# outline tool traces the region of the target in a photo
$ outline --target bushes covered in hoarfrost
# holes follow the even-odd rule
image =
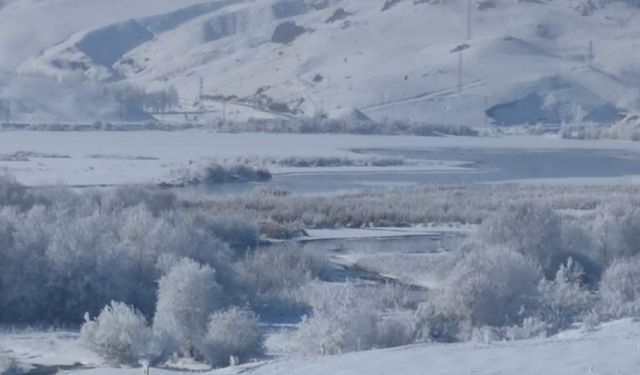
[[[158,289],[158,300],[153,322],[154,333],[166,351],[173,353],[192,354],[198,346],[203,332],[206,328],[209,315],[225,305],[223,298],[222,288],[217,283],[215,270],[209,266],[201,265],[191,259],[182,259],[172,266],[169,272],[160,279]]]
[[[553,333],[582,321],[591,326],[595,320],[639,315],[640,311],[640,263],[637,251],[640,242],[636,239],[640,232],[636,217],[637,206],[607,203],[580,214],[560,214],[545,205],[527,203],[521,206],[510,204],[498,210],[480,226],[480,233],[463,245],[458,254],[459,259],[435,296],[418,310],[419,321],[425,331],[423,336],[441,340],[452,340],[471,337],[473,330],[488,326],[493,328],[493,335],[503,338],[522,338],[534,335]]]
[[[250,132],[279,133],[320,134],[327,133],[350,134],[406,135],[429,136],[450,135],[477,136],[478,132],[470,127],[457,125],[433,124],[404,121],[375,122],[370,120],[348,120],[313,118],[300,118],[296,119],[254,119],[244,122],[219,122],[211,123],[210,126],[221,132],[237,133]]]
[[[506,206],[527,202],[535,207],[546,207],[553,210],[570,210],[589,211],[616,201],[624,202],[627,207],[640,207],[640,186],[504,186],[449,187],[428,186],[359,192],[332,196],[291,195],[279,190],[269,189],[258,190],[246,196],[227,196],[209,197],[205,199],[191,198],[190,204],[224,214],[249,216],[260,222],[274,223],[283,226],[314,228],[327,228],[344,227],[359,228],[365,226],[395,226],[437,223],[456,223],[479,224]],[[526,235],[526,229],[522,229],[521,235]]]
[[[214,163],[201,165],[191,169],[187,169],[179,170],[174,172],[177,176],[177,185],[212,185],[224,183],[238,182],[267,181],[272,178],[271,172],[264,168],[259,168],[242,164],[222,165]]]
[[[538,287],[541,297],[542,318],[548,323],[551,329],[560,329],[567,328],[576,321],[582,320],[593,306],[593,300],[590,292],[583,283],[584,272],[581,265],[569,258],[566,264],[561,265],[556,274],[553,280],[542,279]]]
[[[559,252],[561,245],[561,232],[560,219],[554,211],[547,207],[542,207],[529,203],[521,204],[507,205],[499,209],[497,213],[483,222],[479,230],[479,235],[483,242],[492,245],[505,246],[538,261],[545,271],[554,274],[554,263],[555,257]]]
[[[600,292],[602,299],[602,306],[604,313],[615,318],[630,316],[636,317],[640,316],[640,258],[634,258],[632,259],[622,259],[614,261],[609,267],[604,274],[600,286]]]
[[[264,336],[259,327],[258,318],[253,312],[239,309],[234,307],[228,310],[216,312],[210,316],[207,328],[206,333],[200,345],[203,356],[207,358],[208,362],[216,366],[224,366],[236,363],[246,362],[247,360],[261,356],[264,352]]]
[[[637,315],[640,310],[637,210],[640,204],[638,187],[419,188],[355,194],[337,197],[303,197],[263,191],[250,196],[181,200],[169,192],[138,188],[78,191],[62,188],[30,190],[7,178],[0,181],[0,323],[78,323],[85,312],[97,317],[84,323],[83,336],[88,344],[111,361],[132,365],[144,357],[159,361],[173,355],[189,355],[220,366],[261,356],[263,337],[254,312],[273,311],[273,306],[298,309],[309,314],[293,337],[300,351],[307,354],[335,353],[400,345],[425,340],[450,341],[475,337],[473,332],[488,332],[500,338],[521,338],[558,331],[582,320]],[[258,241],[258,225],[244,217],[286,225],[333,227],[337,225],[360,226],[385,222],[411,224],[450,221],[481,223],[480,231],[452,256],[450,273],[440,286],[428,292],[414,292],[405,288],[340,285],[309,286],[326,271],[324,260],[291,246],[246,251]],[[146,346],[135,338],[147,338]]]
[[[146,318],[138,311],[122,303],[112,301],[110,305],[105,306],[99,316],[91,320],[87,314],[85,323],[81,330],[81,338],[91,349],[109,361],[116,364],[137,365],[139,360],[149,355],[150,345],[152,337],[151,330],[147,324]]]
[[[146,318],[138,311],[122,303],[114,302],[104,308],[97,318],[92,320],[87,316],[81,330],[81,337],[88,347],[112,363],[127,365],[137,365],[142,358],[154,363],[161,363],[174,356],[189,357],[206,361],[214,366],[223,366],[242,362],[264,355],[264,337],[256,316],[253,312],[232,307],[227,310],[222,310],[228,303],[216,279],[215,270],[209,266],[200,264],[190,259],[184,258],[173,262],[168,272],[159,280],[157,305],[152,325],[148,327]]]
[[[155,310],[157,282],[175,262],[183,258],[189,258],[203,265],[216,269],[216,280],[222,287],[231,289],[234,281],[232,264],[239,255],[232,250],[237,245],[244,251],[257,243],[257,224],[241,217],[225,218],[180,205],[173,193],[145,188],[124,188],[78,191],[60,187],[56,188],[28,189],[5,177],[0,179],[0,303],[0,323],[80,323],[85,312],[95,315],[113,299],[135,307],[149,318]]]
[[[348,283],[344,285],[327,286],[323,285],[313,287],[306,291],[305,300],[311,305],[313,313],[302,322],[294,338],[299,345],[297,351],[303,354],[337,354],[346,352],[403,345],[414,342],[414,322],[412,313],[398,305],[399,301],[386,299],[378,290]]]
[[[475,326],[500,326],[520,323],[524,317],[522,311],[530,311],[537,308],[538,291],[537,286],[540,279],[540,275],[536,265],[517,252],[502,248],[486,248],[475,250],[465,255],[456,265],[451,274],[445,281],[441,294],[436,297],[436,304],[446,315],[455,315]]]

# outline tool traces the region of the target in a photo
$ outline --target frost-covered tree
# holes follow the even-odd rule
[[[599,262],[605,266],[611,264],[615,259],[629,257],[640,253],[640,210],[632,206],[622,203],[613,203],[600,208],[598,214],[592,224],[592,234],[594,246],[594,255]]]
[[[602,278],[600,285],[600,291],[602,306],[602,310],[607,314],[614,318],[630,316],[640,316],[640,258],[635,257],[630,259],[623,259],[614,261],[606,270]]]
[[[157,307],[153,322],[153,331],[166,353],[179,352],[185,354],[196,355],[195,351],[207,327],[210,314],[224,306],[222,290],[216,280],[216,273],[214,269],[189,259],[182,259],[172,267],[169,273],[162,277],[159,281]]]
[[[264,336],[259,326],[259,322],[257,316],[252,312],[234,307],[225,311],[214,312],[209,319],[207,331],[205,336],[200,344],[199,350],[209,363],[215,366],[223,366],[245,362],[264,354]]]
[[[276,294],[283,291],[290,291],[302,286],[320,274],[326,268],[325,259],[295,246],[273,246],[266,249],[260,249],[248,255],[241,261],[236,264],[238,281],[244,289],[258,295]]]
[[[311,306],[312,314],[304,319],[295,335],[297,350],[303,354],[332,354],[409,344],[414,341],[415,334],[413,314],[407,314],[406,311],[389,306],[387,297],[376,291],[372,292],[365,286],[347,284],[342,286],[324,285],[319,285],[308,289],[305,299]]]
[[[583,316],[592,306],[592,300],[590,297],[590,293],[582,284],[584,271],[580,265],[576,263],[570,258],[567,264],[563,264],[558,271],[554,280],[542,280],[539,285],[544,319],[552,328],[557,329],[565,328]]]
[[[445,281],[444,285],[435,302],[438,310],[446,315],[458,317],[476,327],[487,325],[496,327],[519,323],[538,309],[539,297],[537,286],[541,278],[538,267],[521,254],[509,249],[498,247],[477,248],[466,254],[455,266]]]
[[[87,313],[85,321],[81,329],[81,338],[88,347],[114,364],[137,365],[139,360],[148,356],[152,335],[151,329],[148,327],[146,319],[140,312],[122,303],[116,302],[110,302],[95,319],[90,319]]]
[[[497,213],[483,222],[479,232],[480,238],[488,244],[495,246],[502,246],[516,251],[539,262],[546,275],[552,277],[557,270],[554,266],[555,262],[554,258],[560,249],[562,241],[560,219],[553,210],[547,207],[527,203],[525,204],[507,205],[499,209]]]

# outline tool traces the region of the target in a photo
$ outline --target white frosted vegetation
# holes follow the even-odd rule
[[[220,311],[213,314],[209,317],[206,333],[201,344],[201,351],[209,363],[218,366],[225,366],[245,362],[250,359],[259,357],[264,354],[264,337],[259,326],[259,322],[257,317],[252,311],[241,310],[237,308],[232,308],[225,311]]]
[[[640,203],[634,187],[532,187],[417,188],[324,197],[300,196],[265,191],[241,197],[178,197],[169,192],[145,187],[78,191],[65,188],[28,189],[6,176],[0,185],[0,251],[5,261],[0,264],[0,318],[3,323],[80,324],[85,311],[93,318],[86,321],[82,333],[87,345],[110,362],[133,365],[147,359],[157,364],[172,358],[188,357],[218,366],[254,360],[263,356],[263,333],[256,316],[307,316],[287,337],[295,355],[331,354],[431,341],[519,339],[549,335],[583,322],[591,327],[609,319],[637,315],[639,303],[634,245],[637,232],[634,216]],[[428,291],[401,283],[381,287],[365,283],[329,283],[321,280],[333,271],[321,256],[290,246],[255,247],[264,220],[289,226],[301,217],[300,227],[330,227],[387,221],[415,224],[461,220],[480,224],[479,230],[437,263],[441,269]],[[384,257],[373,261],[377,270],[385,273]],[[396,266],[397,278],[411,284],[412,278],[404,278]]]
[[[141,359],[146,357],[150,354],[152,334],[145,317],[138,311],[122,303],[114,302],[104,307],[96,318],[92,319],[87,315],[81,330],[81,338],[89,348],[102,356],[107,360],[115,364],[137,365]]]

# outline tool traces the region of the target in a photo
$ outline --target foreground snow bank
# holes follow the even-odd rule
[[[451,344],[430,344],[385,350],[354,353],[345,355],[285,360],[254,364],[208,372],[212,375],[229,375],[250,372],[254,375],[286,374],[291,375],[346,375],[367,374],[371,375],[402,374],[408,375],[419,374],[483,374],[526,375],[553,374],[572,375],[595,374],[636,374],[640,366],[640,323],[627,319],[604,324],[594,332],[585,332],[581,330],[569,331],[552,338],[483,344],[475,343]],[[74,372],[73,373],[91,375],[116,374],[126,375],[140,373],[141,369],[111,369],[104,368]],[[175,374],[176,372],[152,369],[153,374]]]
[[[552,338],[488,344],[439,344],[415,346],[397,349],[356,353],[340,356],[274,362],[255,369],[252,373],[256,375],[286,374],[293,375],[312,375],[337,374],[341,375],[362,374],[378,375],[391,374],[509,374],[531,375],[547,374],[580,375],[589,373],[598,374],[636,374],[640,366],[640,324],[629,320],[622,320],[606,324],[594,333],[586,333],[578,331],[567,332],[560,336]]]

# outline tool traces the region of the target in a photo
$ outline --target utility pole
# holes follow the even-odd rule
[[[223,99],[223,122],[227,123],[226,122],[226,100],[228,99],[224,98]]]
[[[587,56],[587,60],[590,62],[592,62],[594,58],[594,53],[593,42],[591,39],[589,42]]]
[[[199,95],[198,97],[199,101],[202,101],[204,96],[204,79],[205,78],[201,77],[199,79]]]
[[[10,125],[11,121],[11,103],[10,99],[6,99],[4,103],[5,115],[5,121],[6,125]]]
[[[457,84],[458,88],[458,92],[461,93],[462,91],[462,81],[463,61],[463,53],[461,50],[458,54],[458,80]]]
[[[470,48],[469,44],[462,44],[457,46],[457,47],[450,51],[452,53],[456,53],[458,56],[458,70],[457,72],[458,84],[457,86],[459,94],[462,90],[462,83],[463,77],[462,79],[463,65],[463,51],[469,48]]]
[[[484,96],[483,99],[483,111],[484,125],[487,125],[488,121],[488,116],[487,112],[488,108],[488,103],[487,96]]]
[[[472,4],[471,0],[468,0],[467,7],[467,21],[466,34],[467,32],[466,38],[467,40],[471,40],[472,34]]]

